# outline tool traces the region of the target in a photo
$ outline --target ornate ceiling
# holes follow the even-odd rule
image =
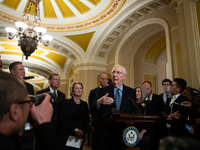
[[[122,37],[126,33],[144,17],[169,5],[165,0],[42,0],[40,3],[40,8],[41,26],[47,28],[47,34],[53,36],[53,40],[47,48],[41,45],[38,48],[27,60],[23,60],[25,65],[29,70],[31,72],[47,77],[54,72],[58,73],[64,80],[74,71],[72,70],[78,66],[105,66],[108,57],[114,46]],[[22,61],[22,53],[15,40],[8,40],[6,36],[5,27],[9,26],[14,27],[14,22],[22,20],[23,12],[26,7],[28,0],[0,0],[0,53],[5,69],[13,61]],[[32,15],[29,20],[33,20]]]

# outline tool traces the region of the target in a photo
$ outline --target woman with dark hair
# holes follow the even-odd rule
[[[147,93],[145,88],[141,85],[139,85],[135,87],[136,94],[136,98],[134,106],[133,110],[134,108],[134,111],[135,109],[134,114],[146,114],[146,110],[145,99],[147,97]]]
[[[155,139],[153,135],[154,129],[155,128],[154,125],[150,125],[143,129],[139,132],[139,139],[140,141],[137,146],[142,150],[146,150],[148,149],[153,150],[157,149],[157,144],[159,144],[155,142],[158,142],[153,140]],[[152,107],[149,102],[145,100],[148,95],[145,88],[141,85],[135,87],[136,93],[136,101],[137,105],[140,110],[141,114],[147,115],[151,115],[151,107]]]
[[[136,102],[139,103],[143,103],[147,96],[147,94],[146,89],[141,85],[139,85],[135,87],[136,93]]]
[[[60,134],[60,139],[62,143],[66,145],[70,140],[71,137],[75,142],[75,143],[80,141],[80,139],[83,139],[89,127],[89,114],[88,107],[87,103],[81,100],[81,97],[83,93],[83,87],[82,83],[78,82],[73,82],[70,89],[70,94],[72,97],[73,98],[69,99],[63,101],[60,106],[59,120]],[[82,147],[83,143],[82,143],[80,148],[75,148],[70,146],[66,146],[66,150],[69,150],[82,149]],[[69,137],[70,135],[70,139]]]

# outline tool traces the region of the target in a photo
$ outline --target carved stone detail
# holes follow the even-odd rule
[[[167,0],[170,2],[170,6],[171,4],[178,13],[178,5],[184,1],[182,0]]]
[[[195,2],[191,2],[190,5],[191,9],[191,13],[192,17],[191,15],[193,29],[195,49],[196,55],[197,68],[198,76],[198,80],[199,78],[200,79],[200,44],[199,30],[198,25],[196,10],[196,6]],[[195,0],[190,0],[193,1]],[[199,83],[200,85],[200,80]]]

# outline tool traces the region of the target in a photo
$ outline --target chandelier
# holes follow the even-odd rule
[[[39,4],[41,0],[29,0],[29,1],[24,13],[22,22],[15,22],[15,26],[17,27],[17,31],[15,28],[7,27],[5,29],[8,34],[8,38],[11,40],[15,37],[18,41],[18,46],[20,46],[22,51],[26,57],[26,60],[37,48],[38,44],[44,44],[44,46],[48,46],[50,41],[53,39],[51,36],[47,35],[42,35],[46,32],[46,28],[40,27],[40,21],[41,23],[40,14]],[[32,24],[29,20],[31,9],[33,5],[35,5],[35,9],[34,20]]]

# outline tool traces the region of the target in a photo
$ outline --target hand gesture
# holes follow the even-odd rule
[[[172,118],[175,118],[180,120],[181,118],[181,114],[179,114],[179,110],[175,112],[170,114],[167,119],[168,120],[172,120]]]
[[[103,105],[101,104],[106,105],[110,105],[114,102],[113,98],[109,97],[108,96],[109,93],[105,94],[104,96],[97,100],[98,105]]]

